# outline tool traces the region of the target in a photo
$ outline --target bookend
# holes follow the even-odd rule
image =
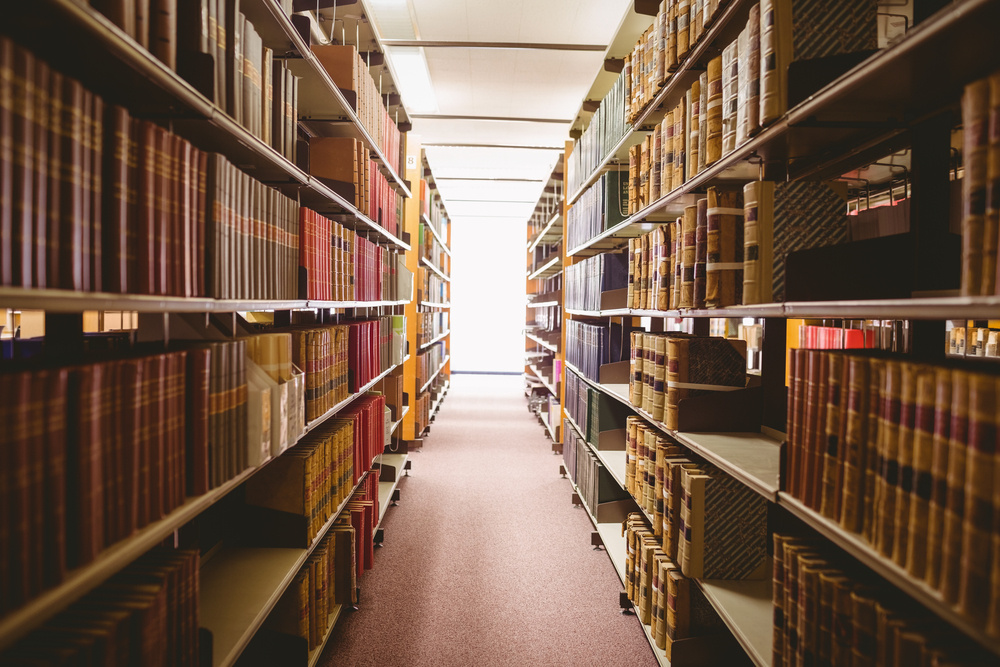
[[[699,396],[682,399],[678,406],[678,432],[759,432],[762,421],[762,402],[763,394],[760,387],[749,387],[741,390],[712,392]]]

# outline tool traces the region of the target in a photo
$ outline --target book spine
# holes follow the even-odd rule
[[[968,459],[969,412],[973,375],[956,369],[952,378],[951,422],[946,483],[947,493],[943,524],[940,591],[944,600],[952,604],[958,601],[961,573],[961,549],[966,497],[965,479]]]
[[[708,232],[707,199],[703,198],[698,200],[696,205],[695,236],[695,256],[693,286],[693,308],[702,309],[706,307],[706,270],[708,251]]]
[[[985,231],[985,214],[987,194],[987,169],[989,142],[990,88],[988,79],[981,79],[966,86],[962,99],[963,133],[963,161],[967,172],[962,185],[963,216],[962,221],[962,295],[980,295],[983,282],[983,243]]]

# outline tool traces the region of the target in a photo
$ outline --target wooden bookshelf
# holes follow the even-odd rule
[[[377,524],[380,528],[390,505],[392,496],[394,492],[398,487],[402,477],[401,473],[408,458],[408,454],[382,454],[378,459],[380,466],[385,465],[392,466],[395,470],[395,480],[391,481],[379,481],[379,488],[378,496],[379,504],[379,515]]]

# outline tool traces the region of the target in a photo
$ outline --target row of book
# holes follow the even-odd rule
[[[602,232],[613,227],[628,217],[629,183],[627,171],[614,168],[601,175],[595,183],[582,194],[569,210],[566,217],[565,241],[567,248],[571,250],[588,241]]]
[[[101,551],[180,506],[188,495],[200,495],[245,470],[258,444],[249,442],[245,340],[197,345],[188,350],[102,362],[28,370],[6,375],[0,386],[7,422],[15,425],[3,438],[8,465],[4,465],[3,504],[11,510],[0,518],[3,548],[0,552],[0,569],[4,574],[2,609],[14,608],[61,581],[68,570],[93,561]]]
[[[594,311],[602,310],[602,293],[625,288],[629,285],[630,256],[624,252],[610,252],[592,256],[565,268],[564,272],[565,280],[565,304],[567,308]]]
[[[995,358],[1000,356],[1000,331],[994,330],[984,327],[968,327],[956,326],[949,330],[946,346],[947,355],[955,356],[984,357]]]
[[[45,665],[105,665],[111,667],[138,665],[169,667],[199,664],[201,657],[199,642],[199,552],[157,548],[142,557],[27,635],[0,655],[0,663],[14,667]]]
[[[609,472],[583,437],[581,437],[566,419],[563,425],[564,440],[563,445],[564,465],[579,494],[589,511],[597,517],[599,504],[626,499],[628,496],[614,480]]]
[[[282,57],[264,44],[260,34],[240,9],[240,0],[194,0],[182,2],[157,2],[126,0],[89,0],[92,5],[166,66],[176,72],[238,123],[292,162],[296,160],[299,79],[292,74]]]
[[[798,5],[787,0],[764,0],[751,6],[747,23],[735,41],[719,49],[678,103],[642,142],[630,150],[630,214],[634,214],[674,190],[741,145],[787,111],[789,97],[789,69],[792,64],[855,53],[865,55],[878,46],[878,23],[875,5],[859,0],[828,6]],[[642,112],[656,94],[671,69],[695,43],[711,14],[695,11],[686,19],[688,0],[663,3],[657,21],[626,61],[626,71],[631,72],[628,116],[632,118]],[[821,79],[803,74],[795,81],[794,96],[802,100]]]
[[[640,37],[632,51],[625,59],[624,68],[626,79],[625,114],[630,124],[645,109],[689,53],[703,37],[706,29],[717,16],[720,6],[719,0],[661,0],[657,14],[651,25]]]
[[[357,209],[390,233],[398,237],[403,203],[403,197],[391,187],[362,141],[349,137],[314,137],[309,144],[309,169],[310,173],[343,197]]]
[[[304,290],[300,293],[308,299],[339,301],[375,301],[408,299],[412,293],[412,274],[400,257],[340,224],[306,208],[301,208],[301,241],[299,256],[304,275]]]
[[[429,301],[435,303],[448,303],[448,283],[431,270],[422,266],[419,267],[420,289],[420,296],[419,301]]]
[[[787,491],[813,510],[857,534],[883,556],[929,586],[949,605],[993,636],[1000,636],[1000,532],[996,528],[1000,515],[994,490],[993,455],[1000,377],[955,367],[929,365],[871,354],[791,350],[788,401],[788,453],[782,481]]]
[[[997,278],[998,228],[1000,223],[1000,134],[997,117],[1000,113],[1000,70],[985,78],[966,85],[962,99],[964,177],[962,183],[962,294],[967,295],[992,295],[997,293],[1000,282]]]
[[[585,382],[579,375],[571,371],[566,374],[566,385],[564,394],[565,410],[567,415],[572,418],[586,440],[596,446],[601,446],[601,432],[614,432],[625,429],[626,419],[630,412],[625,406],[605,395]]]
[[[574,145],[568,161],[567,181],[569,192],[576,192],[579,187],[608,155],[631,128],[626,118],[627,101],[625,97],[630,73],[623,71],[618,77],[611,89],[602,100],[587,127]],[[549,221],[543,220],[541,226]]]
[[[631,335],[630,356],[629,399],[631,404],[649,414],[654,420],[663,422],[668,429],[679,429],[682,401],[722,391],[731,391],[746,387],[747,345],[744,340],[705,336],[694,336],[678,332],[658,334],[633,331]]]
[[[638,620],[649,626],[650,633],[657,647],[665,651],[668,659],[673,659],[673,642],[695,637],[728,636],[728,629],[695,581],[684,575],[681,569],[660,547],[659,540],[648,528],[642,515],[638,513],[630,513],[621,526],[627,543],[625,569],[626,577],[625,590],[628,598],[636,608]]]
[[[445,252],[445,248],[437,239],[435,235],[425,230],[421,224],[419,241],[420,247],[420,257],[425,258],[432,264],[442,271],[446,275],[450,275],[450,256]]]
[[[394,120],[387,112],[380,89],[372,77],[367,65],[359,53],[356,46],[343,44],[312,45],[312,50],[319,62],[346,98],[350,107],[355,111],[362,125],[374,142],[381,150],[388,163],[397,174],[401,174],[401,134]]]
[[[791,667],[795,665],[884,665],[888,667],[908,667],[912,665],[979,667],[995,663],[996,658],[970,646],[969,641],[916,605],[901,598],[896,591],[845,563],[819,539],[776,531],[773,536],[773,631],[771,664],[775,667]]]
[[[418,354],[416,358],[417,362],[416,373],[416,384],[419,389],[430,380],[432,375],[439,371],[447,355],[447,346],[444,340],[430,346]]]
[[[437,311],[429,312],[417,313],[417,344],[422,345],[450,330],[450,311]]]
[[[876,347],[875,329],[864,328],[836,327],[804,324],[798,327],[798,347],[804,349],[822,349],[826,350],[839,349],[871,349]]]
[[[564,324],[566,334],[566,362],[576,367],[585,378],[595,382],[600,382],[600,369],[602,365],[629,360],[631,341],[629,325],[614,321],[607,324],[594,325],[575,320],[567,320]]]

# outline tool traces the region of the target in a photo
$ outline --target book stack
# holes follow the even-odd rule
[[[601,293],[608,291],[627,288],[628,282],[629,256],[624,252],[598,254],[567,267],[564,272],[565,278],[565,303],[567,308],[596,311],[601,309]]]
[[[571,249],[583,244],[607,229],[614,227],[628,216],[629,187],[628,172],[613,169],[601,175],[596,183],[585,191],[569,210],[566,223],[566,242]]]
[[[664,422],[667,428],[677,430],[682,400],[719,391],[731,391],[746,387],[747,354],[745,341],[715,337],[698,337],[680,333],[653,334],[636,331],[631,333],[631,343],[629,396],[631,404],[647,413],[655,420]]]
[[[246,504],[255,508],[264,508],[267,512],[253,512],[254,522],[259,528],[289,515],[303,518],[299,521],[287,524],[295,527],[295,538],[289,543],[301,548],[310,546],[336,510],[347,497],[355,483],[354,434],[352,420],[329,420],[308,433],[301,442],[276,459],[249,480],[245,487]],[[284,530],[286,535],[293,529]]]
[[[415,407],[415,432],[419,435],[423,434],[430,422],[430,413],[432,406],[432,400],[430,392],[423,392],[418,395]]]
[[[668,658],[672,658],[672,642],[693,637],[727,635],[728,630],[697,584],[684,574],[679,566],[660,546],[660,540],[647,526],[641,514],[631,513],[621,525],[628,544],[625,567],[626,594],[635,607],[639,621],[649,626],[656,646],[664,650]]]
[[[402,198],[390,185],[361,141],[350,137],[315,137],[310,141],[309,162],[310,173],[343,197],[359,211],[393,235],[398,235],[401,216]]]
[[[417,356],[416,387],[422,388],[441,367],[444,360],[447,355],[446,343],[443,340],[430,346],[425,350],[421,351]]]
[[[576,429],[571,426],[570,420],[565,418],[562,426],[563,440],[562,454],[565,468],[571,480],[575,480],[577,475],[577,462],[578,441],[582,439]]]
[[[427,301],[439,304],[444,303],[448,303],[447,283],[434,272],[422,266],[418,270],[421,283],[421,288],[418,301]]]
[[[773,589],[774,609],[772,666],[787,667],[799,664],[876,664],[902,667],[906,665],[988,665],[996,659],[971,646],[969,641],[916,605],[900,598],[896,591],[845,563],[820,540],[777,532],[773,535]]]
[[[427,232],[422,225],[419,232],[420,256],[425,258],[447,275],[450,274],[450,256],[445,252],[444,248],[438,241],[434,234]]]
[[[450,330],[450,312],[446,311],[440,311],[438,312],[429,312],[417,313],[417,345],[423,345],[433,339]]]
[[[296,159],[298,81],[280,58],[275,59],[273,50],[263,45],[262,37],[241,11],[239,0],[195,0],[188,2],[133,3],[122,0],[91,0],[90,4],[103,13],[122,30],[170,69],[175,71],[239,124],[292,162]]]
[[[392,340],[392,321],[389,316],[376,319],[351,322],[347,324],[349,347],[348,359],[349,377],[349,388],[351,392],[357,392],[388,368],[390,351]]]
[[[219,155],[211,153],[208,157],[205,208],[193,206],[193,211],[207,210],[204,234],[208,265],[207,292],[209,296],[228,299],[295,299],[298,295],[299,234],[301,213],[296,201],[248,176]],[[181,237],[175,244],[183,248],[187,237]]]
[[[396,172],[401,172],[400,157],[400,132],[385,108],[380,91],[355,45],[312,45],[313,53],[347,99],[348,103],[355,111],[361,123]]]
[[[309,299],[333,301],[369,301],[392,300],[400,290],[400,273],[399,262],[385,247],[377,245],[351,230],[309,209],[300,208],[302,232],[298,263],[304,274],[304,289],[298,296]],[[403,267],[404,276],[410,272]]]
[[[354,467],[352,485],[357,485],[364,473],[371,469],[376,456],[383,452],[384,444],[384,426],[385,396],[369,393],[359,398],[337,416],[337,423],[345,422],[353,425],[353,453]],[[377,476],[372,476],[376,483],[375,494],[373,498],[377,499]]]
[[[629,416],[626,422],[626,472],[625,487],[645,513],[653,519],[653,531],[658,537],[662,536],[664,520],[664,465],[668,458],[682,457],[686,452],[671,439],[661,432],[650,427],[640,418]]]
[[[379,509],[378,486],[378,475],[370,474],[362,481],[358,489],[345,507],[345,519],[349,517],[351,524],[359,538],[356,543],[355,563],[356,569],[356,575],[359,579],[364,572],[372,569],[374,562],[374,533],[378,525]]]
[[[962,294],[967,295],[995,295],[1000,284],[997,279],[998,227],[1000,221],[1000,159],[1000,132],[996,127],[1000,104],[1000,71],[987,78],[976,81],[966,86],[962,99],[963,133],[963,162],[965,173],[962,183]]]
[[[564,452],[571,439],[576,448],[575,459],[575,474],[572,478],[583,501],[591,514],[596,517],[598,513],[598,508],[600,504],[626,499],[628,495],[615,481],[589,444],[583,439],[572,435],[564,444]]]
[[[346,399],[349,394],[348,364],[350,356],[349,345],[349,331],[347,325],[321,326],[302,325],[286,329],[278,329],[274,331],[291,333],[292,339],[292,359],[294,364],[305,373],[305,422],[310,422],[323,415],[335,405]]]
[[[337,605],[354,605],[357,601],[357,581],[355,569],[356,533],[348,521],[337,521],[323,537],[269,615],[264,627],[270,632],[301,638],[310,652],[322,644],[332,626],[330,616],[335,612]],[[275,651],[279,650],[279,644],[275,641]]]
[[[1000,554],[993,525],[1000,517],[994,492],[992,454],[996,429],[996,405],[1000,380],[996,375],[857,353],[792,350],[790,368],[788,457],[783,476],[787,492],[809,507],[867,541],[879,553],[924,582],[964,616],[994,636],[1000,636]]]
[[[876,346],[875,331],[871,329],[861,329],[841,327],[833,327],[803,324],[799,326],[798,335],[798,347],[804,349],[822,349],[826,350],[841,349],[871,349]]]
[[[575,192],[581,184],[601,163],[631,128],[625,119],[625,91],[628,85],[626,79],[628,75],[624,72],[619,75],[611,89],[600,103],[589,124],[575,144],[568,161],[567,183],[570,192]]]
[[[178,551],[156,548],[140,558],[17,642],[14,646],[0,654],[0,662],[7,665],[101,664],[106,665],[193,665],[199,662],[199,553],[195,551]]]
[[[573,320],[567,320],[565,324],[566,328],[566,361],[576,367],[586,379],[600,383],[600,366],[629,360],[631,338],[629,334],[630,325],[612,321],[605,325],[593,325]]]

